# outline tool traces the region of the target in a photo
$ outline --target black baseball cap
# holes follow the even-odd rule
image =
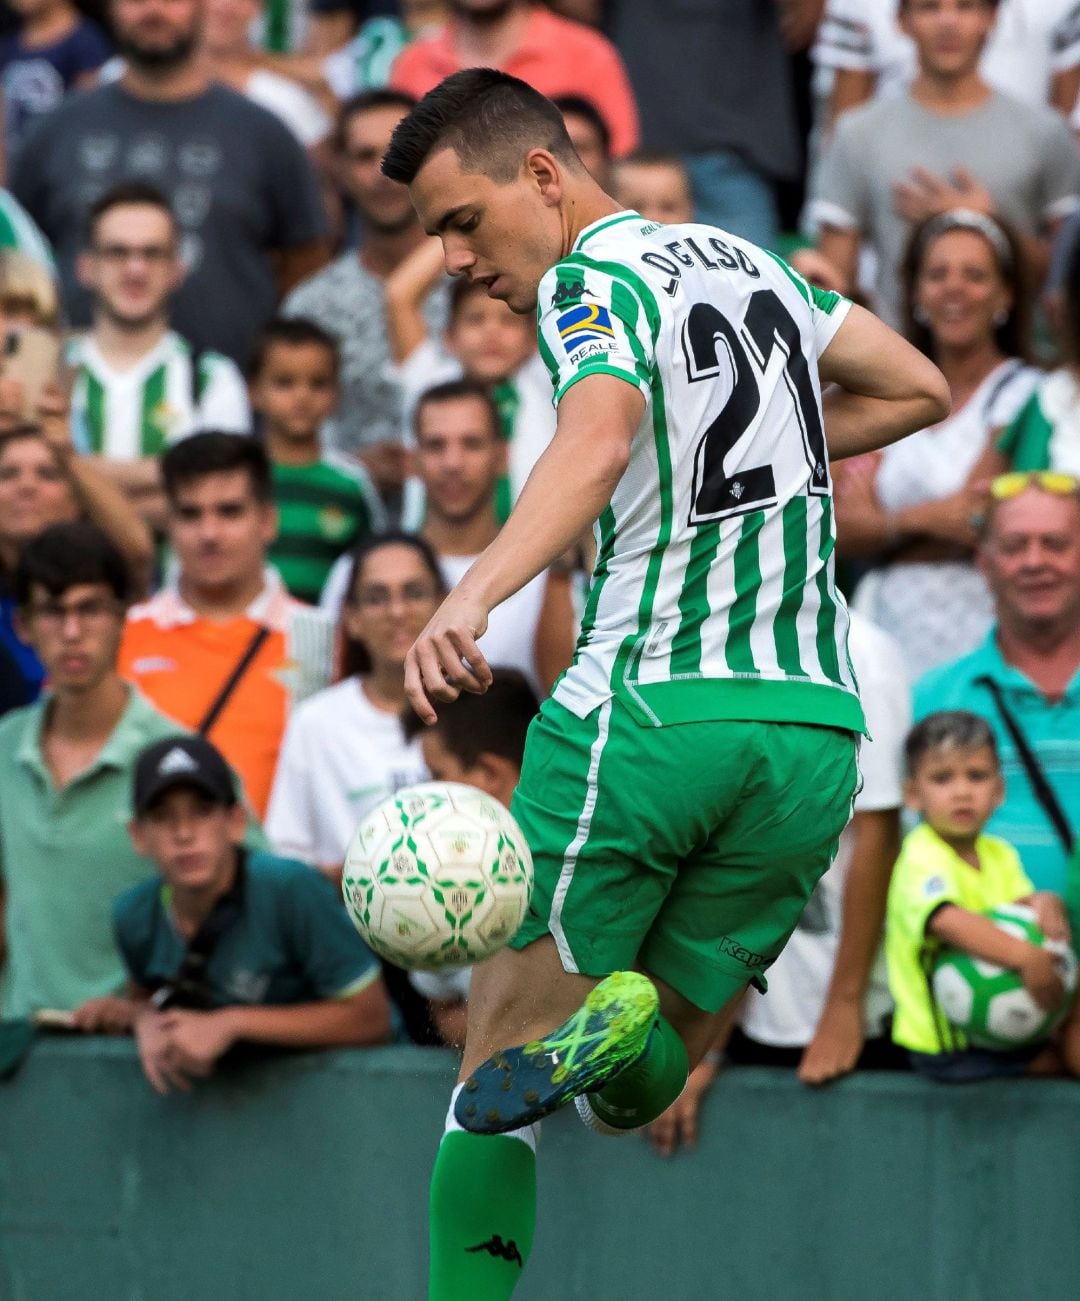
[[[133,805],[136,817],[140,817],[168,791],[181,787],[194,788],[224,807],[237,804],[237,790],[231,770],[219,751],[205,738],[195,735],[177,735],[154,743],[143,750],[136,762],[133,779]]]

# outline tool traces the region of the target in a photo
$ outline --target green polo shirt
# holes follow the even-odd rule
[[[1004,802],[987,824],[986,831],[1009,842],[1018,850],[1024,869],[1038,889],[1064,893],[1066,883],[1066,856],[1060,841],[1034,793],[1023,766],[987,687],[976,680],[987,675],[996,683],[1043,768],[1072,827],[1080,829],[1080,670],[1074,675],[1060,701],[1049,700],[1031,680],[1001,657],[995,629],[983,644],[971,653],[928,672],[914,686],[914,718],[918,721],[939,710],[967,710],[985,718],[993,728],[1001,756],[1006,791]]]
[[[127,709],[91,767],[62,789],[57,789],[42,756],[41,739],[47,699],[8,714],[0,723],[0,875],[4,891],[6,961],[0,972],[0,1016],[23,1017],[42,1007],[72,1009],[86,999],[118,992],[125,984],[125,971],[113,937],[111,911],[115,896],[155,873],[153,864],[135,854],[128,835],[133,763],[147,744],[183,731],[132,688]]]

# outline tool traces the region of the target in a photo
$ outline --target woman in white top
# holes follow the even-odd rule
[[[1032,392],[1038,373],[1025,363],[1028,313],[1016,240],[998,221],[975,211],[957,210],[932,218],[915,232],[903,270],[909,337],[940,367],[950,384],[954,409],[945,421],[874,454],[840,466],[836,484],[838,550],[841,557],[872,558],[880,563],[860,581],[854,607],[900,642],[912,680],[929,669],[972,650],[987,634],[993,618],[991,595],[973,563],[973,520],[982,499],[968,479],[995,431],[1010,421]]]
[[[394,791],[427,778],[418,741],[406,742],[400,719],[405,704],[404,663],[408,649],[437,608],[446,590],[436,557],[423,539],[403,534],[385,534],[369,540],[357,551],[340,627],[345,647],[345,678],[296,707],[287,726],[266,819],[267,833],[276,851],[321,868],[339,880],[347,845],[366,814]]]

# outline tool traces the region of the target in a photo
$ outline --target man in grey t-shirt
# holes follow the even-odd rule
[[[170,197],[181,233],[181,253],[188,271],[174,301],[173,320],[178,330],[197,348],[218,350],[246,366],[254,342],[282,293],[325,261],[324,223],[317,183],[303,148],[275,116],[224,86],[210,83],[195,53],[204,0],[112,0],[111,17],[127,70],[120,81],[69,99],[34,128],[15,161],[10,188],[49,238],[56,254],[65,314],[74,327],[90,325],[91,297],[77,282],[75,268],[91,203],[119,181],[136,179],[151,183]]]
[[[385,279],[427,238],[419,225],[406,187],[383,176],[379,168],[394,128],[416,102],[401,91],[386,89],[362,93],[343,107],[336,132],[341,156],[340,176],[356,211],[359,228],[359,249],[348,250],[317,275],[296,288],[284,305],[284,314],[312,319],[340,341],[342,399],[328,439],[337,450],[351,454],[359,453],[381,492],[392,496],[401,489],[404,475],[403,413],[400,383],[389,374],[391,359],[384,294]],[[444,281],[429,295],[424,308],[430,336],[440,337],[447,318],[447,295]]]
[[[926,218],[948,209],[965,208],[991,213],[1014,226],[1023,241],[1028,261],[1040,279],[1047,266],[1048,239],[1080,201],[1080,156],[1064,121],[1051,110],[1025,105],[990,89],[978,74],[979,57],[994,23],[995,0],[901,0],[900,23],[916,45],[920,70],[908,90],[852,111],[840,119],[819,171],[809,215],[819,228],[819,251],[834,264],[848,293],[853,289],[860,247],[865,240],[877,255],[876,305],[883,318],[896,325],[901,315],[899,268],[911,230]]]

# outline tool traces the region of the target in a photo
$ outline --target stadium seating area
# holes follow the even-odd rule
[[[690,1118],[720,1072],[772,1066],[813,1087],[854,1071],[908,1071],[907,1041],[895,1044],[883,940],[902,907],[888,888],[903,836],[916,824],[903,747],[913,724],[941,710],[969,710],[991,726],[1005,786],[987,829],[1016,848],[1027,880],[1080,923],[1080,243],[1080,0],[547,0],[0,0],[0,325],[6,341],[0,363],[0,1080],[35,1124],[23,1080],[7,1085],[54,1031],[136,1036],[142,1069],[158,1092],[225,1087],[202,1079],[248,1042],[310,1048],[385,1046],[425,1054],[434,1147],[451,1055],[461,1041],[467,980],[414,978],[367,953],[332,895],[354,827],[388,795],[429,775],[431,755],[405,717],[404,654],[446,594],[496,535],[555,428],[550,382],[529,320],[444,272],[440,247],[419,228],[406,190],[378,171],[393,129],[419,97],[457,67],[493,65],[524,77],[557,103],[584,164],[608,192],[652,221],[704,221],[776,252],[806,281],[871,308],[937,363],[953,394],[952,415],[901,443],[833,466],[837,574],[852,611],[850,651],[870,723],[853,820],[764,994],[750,990],[690,1083]],[[128,836],[133,776],[145,747],[195,731],[218,747],[243,798],[249,891],[287,891],[315,937],[294,980],[264,976],[265,951],[240,954],[212,992],[191,973],[221,936],[180,930],[171,972],[149,918],[154,862]],[[588,588],[592,551],[587,540],[494,613],[481,649],[540,698],[571,662]],[[866,1138],[875,1107],[911,1125],[919,1079],[845,1099]],[[281,1004],[322,1008],[315,1037],[244,1014]],[[170,1295],[100,1264],[101,1295]],[[656,1150],[672,1153],[691,1124],[686,1106],[652,1134]],[[789,1295],[844,1297],[827,1278]],[[152,1026],[130,1007],[163,990]],[[754,1087],[724,1092],[725,1105],[754,1107]],[[281,859],[303,864],[311,879],[272,875]],[[948,1295],[951,1282],[926,1278],[919,1295]],[[14,1220],[0,1179],[0,1238]],[[57,1296],[24,1280],[13,1296]],[[258,942],[296,947],[288,928]],[[109,1063],[139,1072],[128,1046]],[[350,1011],[334,1020],[327,1008],[347,993]],[[81,1058],[63,1058],[69,1089]],[[110,1088],[99,1062],[87,1078]]]

